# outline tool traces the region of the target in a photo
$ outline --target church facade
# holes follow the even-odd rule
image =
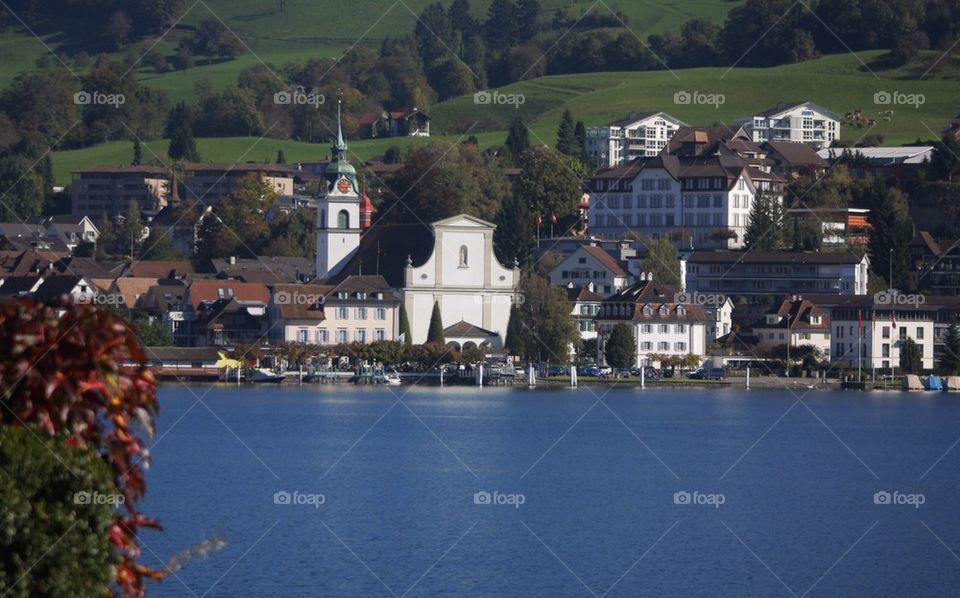
[[[434,305],[439,305],[447,343],[459,347],[503,347],[511,306],[515,300],[519,276],[519,267],[506,267],[497,260],[493,248],[494,224],[466,214],[460,214],[434,223],[370,224],[371,206],[359,187],[356,171],[346,158],[347,148],[340,129],[338,108],[338,133],[332,149],[334,158],[325,168],[317,203],[317,244],[316,267],[318,283],[335,285],[355,276],[382,276],[399,294],[410,324],[412,343],[419,344],[426,342]]]

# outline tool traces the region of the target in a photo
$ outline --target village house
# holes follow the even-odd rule
[[[768,310],[766,314],[751,327],[751,332],[759,343],[773,346],[786,345],[790,347],[811,346],[818,350],[825,359],[829,360],[831,353],[831,322],[828,312],[807,299],[797,294],[785,298]]]
[[[416,137],[430,137],[430,117],[415,107],[413,109],[404,111],[389,111],[369,112],[361,115],[358,121],[360,128],[360,136],[369,138],[407,136]]]
[[[140,211],[148,215],[154,215],[169,204],[171,196],[170,173],[166,167],[146,165],[136,166],[93,166],[72,172],[72,181],[70,185],[71,201],[71,215],[76,216],[87,216],[98,222],[105,215],[110,219],[124,214],[131,203],[135,201]]]
[[[601,247],[590,245],[584,245],[577,248],[550,271],[549,278],[552,285],[564,287],[590,287],[592,291],[607,297],[620,291],[632,282],[633,277],[629,272],[627,263],[619,259]]]
[[[603,358],[605,341],[617,324],[625,323],[631,326],[636,341],[637,355],[635,366],[644,365],[662,365],[650,356],[655,355],[676,356],[705,355],[707,347],[706,329],[710,320],[701,305],[677,302],[678,289],[650,280],[643,280],[608,298],[601,305],[596,320],[599,356]]]

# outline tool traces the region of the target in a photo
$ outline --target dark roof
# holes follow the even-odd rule
[[[570,287],[566,288],[568,300],[572,303],[583,302],[601,302],[604,300],[604,296],[590,290],[586,287]]]
[[[206,270],[216,273],[221,278],[235,278],[248,282],[261,282],[269,284],[278,283],[290,283],[301,282],[314,277],[315,263],[312,259],[304,257],[276,257],[264,256],[250,259],[243,258],[231,263],[229,259],[211,259]]]
[[[733,127],[723,125],[711,127],[680,127],[671,138],[663,153],[674,155],[681,151],[685,143],[695,142],[702,146],[701,153],[712,153],[716,152],[720,143],[734,139],[742,132],[742,127],[738,126]]]
[[[830,320],[827,312],[808,299],[801,297],[787,297],[778,305],[774,306],[765,313],[763,318],[753,324],[752,328],[781,328],[793,330],[830,330]],[[766,315],[777,315],[782,318],[777,324],[767,324]],[[810,316],[820,316],[821,324],[815,325],[810,322]]]
[[[863,259],[849,252],[775,252],[753,251],[694,251],[689,255],[688,262],[693,263],[715,263],[719,264],[750,263],[773,264],[783,263],[812,264],[859,264]]]
[[[121,275],[148,278],[168,279],[182,277],[190,278],[194,273],[193,267],[189,261],[183,260],[138,260],[130,263],[124,267]]]
[[[39,276],[27,275],[22,276],[10,276],[3,278],[0,288],[0,295],[7,295],[9,296],[20,295],[32,292],[35,285],[41,280]]]
[[[619,260],[615,258],[606,251],[599,247],[586,245],[580,248],[595,259],[608,270],[612,272],[616,276],[628,276],[628,273]]]
[[[821,157],[810,145],[803,143],[797,143],[773,141],[769,141],[763,144],[764,148],[768,149],[769,153],[778,163],[785,164],[790,166],[824,168],[829,167],[829,162]]]
[[[708,320],[704,307],[696,304],[680,304],[676,302],[677,290],[673,287],[650,280],[639,282],[606,299],[602,306],[598,319],[610,320],[657,321],[683,321],[698,322]],[[625,304],[633,307],[626,313],[617,313],[616,308]],[[643,308],[648,305],[653,309],[653,313],[649,315],[643,314]],[[660,309],[663,305],[667,308],[668,314],[660,315]],[[679,312],[682,305],[683,313]]]
[[[321,273],[317,273],[320,281],[337,284],[347,277],[362,274],[381,274],[389,286],[397,288],[404,286],[404,273],[408,256],[414,266],[423,265],[429,258],[433,250],[435,240],[433,231],[427,224],[376,224],[362,235],[358,251],[335,277],[325,280]]]
[[[83,277],[71,275],[48,276],[34,294],[37,301],[49,301],[56,300],[71,293],[74,288],[83,281]]]
[[[352,294],[360,292],[371,294],[379,292],[386,293],[393,289],[382,275],[353,275],[345,278],[330,291],[334,294],[344,292]]]
[[[114,278],[110,271],[91,258],[69,257],[64,257],[53,264],[53,268],[60,273],[84,276],[88,278]]]
[[[463,320],[444,329],[444,335],[454,337],[479,337],[483,338],[490,337],[498,337],[497,333],[479,327]]]
[[[791,102],[779,101],[775,106],[759,113],[756,115],[768,117],[800,106],[807,102]]]
[[[186,291],[186,286],[180,281],[161,281],[161,283],[150,288],[147,292],[146,298],[142,300],[142,304],[145,309],[159,313],[166,313],[170,311],[180,311],[183,306],[183,301]]]

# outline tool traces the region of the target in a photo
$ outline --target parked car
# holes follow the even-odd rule
[[[540,368],[540,375],[546,377],[560,376],[564,375],[569,372],[566,367],[559,365],[553,365],[549,366]]]
[[[589,365],[587,366],[583,366],[578,372],[579,375],[586,376],[591,376],[596,377],[600,376],[601,372],[600,368],[595,365]]]
[[[689,374],[688,377],[692,379],[711,380],[722,380],[726,378],[726,372],[724,368],[701,368]]]
[[[597,369],[599,369],[599,375],[606,376],[611,375],[613,372],[613,368],[609,366],[601,366]]]
[[[646,366],[642,369],[644,370],[643,374],[645,379],[657,379],[663,377],[663,372],[659,369],[652,366]],[[634,368],[632,371],[632,375],[638,377],[641,375],[641,368]]]

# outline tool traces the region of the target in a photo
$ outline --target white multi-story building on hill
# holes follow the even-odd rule
[[[817,149],[829,148],[839,137],[842,117],[813,102],[780,102],[775,107],[752,116],[736,119],[734,123],[742,125],[755,142],[780,141],[810,144]]]
[[[613,167],[638,158],[655,156],[662,151],[679,128],[688,125],[664,112],[633,112],[625,118],[600,127],[591,127],[587,129],[586,144],[586,152],[602,167]]]
[[[751,209],[758,193],[767,193],[781,200],[784,181],[778,175],[762,171],[736,156],[712,156],[692,158],[662,155],[598,172],[588,182],[591,198],[589,225],[591,234],[608,237],[620,237],[633,235],[671,238],[678,246],[702,249],[737,249],[743,247]]]

